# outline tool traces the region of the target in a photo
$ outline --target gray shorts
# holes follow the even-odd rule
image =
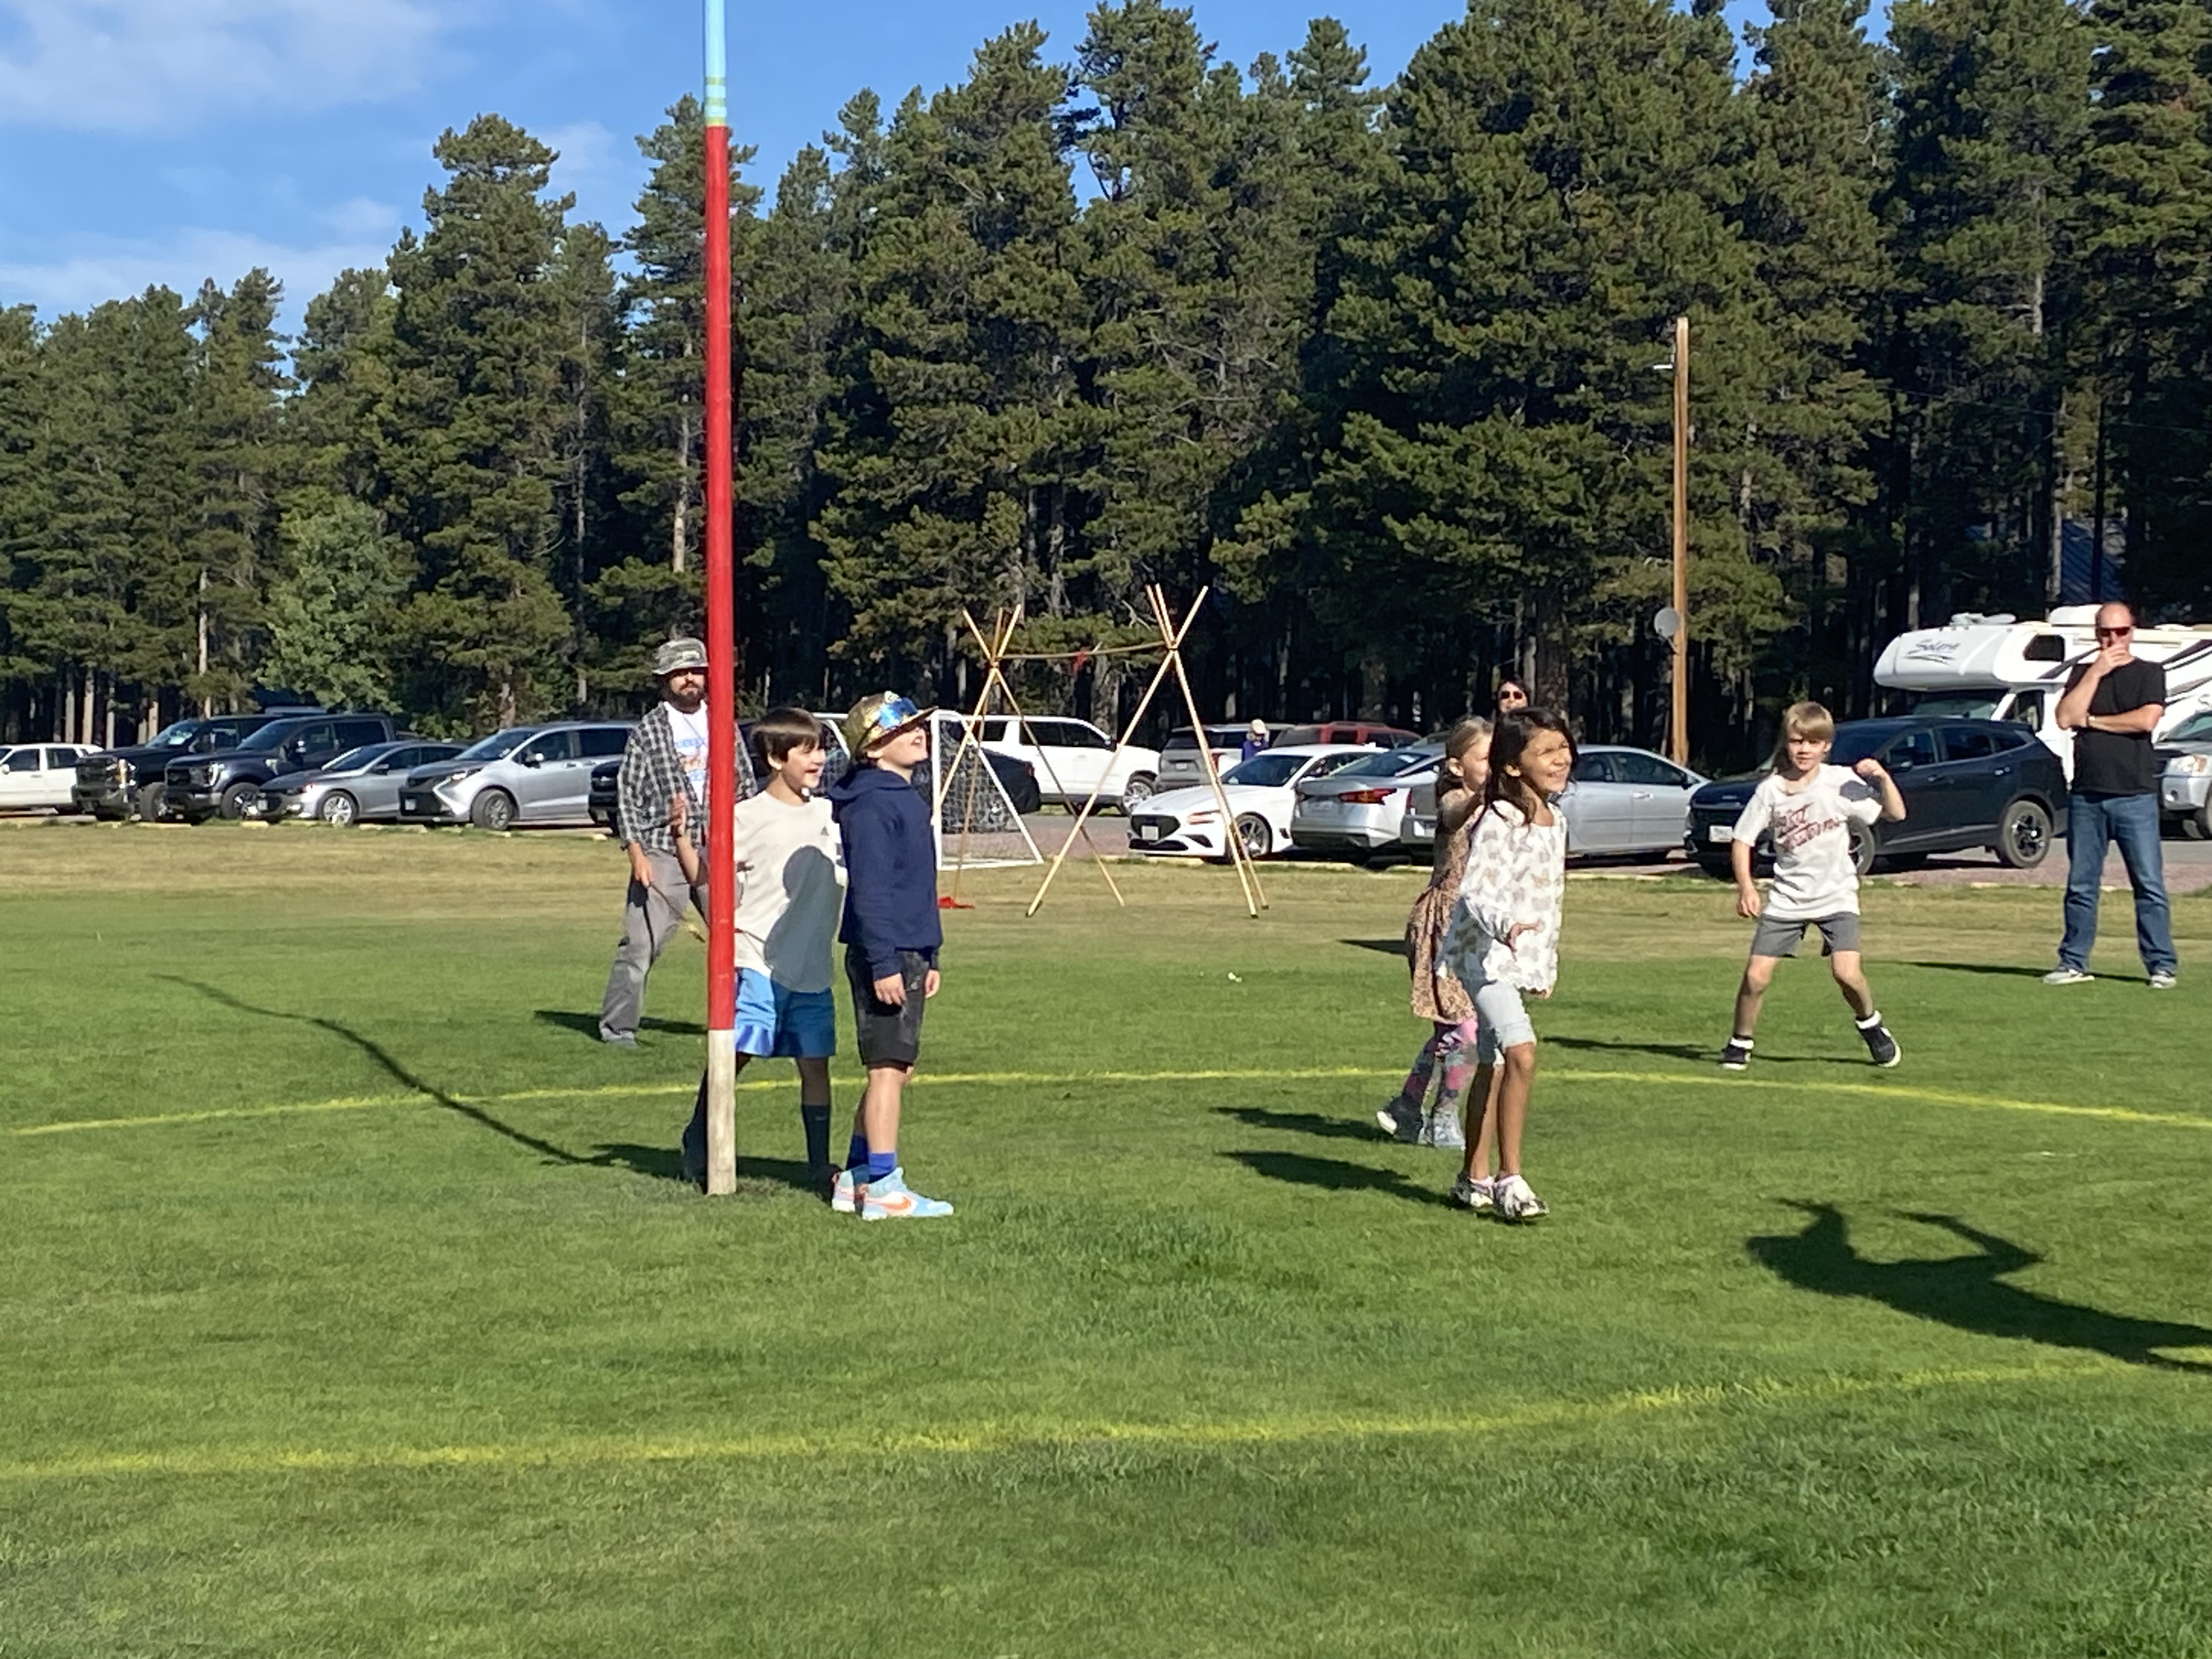
[[[1497,980],[1485,982],[1471,994],[1479,1024],[1475,1056],[1478,1065],[1494,1065],[1506,1048],[1535,1042],[1535,1034],[1518,988]]]
[[[896,955],[906,995],[902,1004],[889,1005],[877,1000],[866,956],[856,944],[847,945],[846,967],[854,1011],[858,1054],[864,1067],[898,1066],[910,1069],[918,1060],[920,1037],[927,1006],[926,986],[932,963],[924,953],[901,949]]]
[[[1807,927],[1818,927],[1822,937],[1824,955],[1860,951],[1860,916],[1856,913],[1843,913],[1819,918],[1781,919],[1763,912],[1756,921],[1750,954],[1755,957],[1795,957]]]

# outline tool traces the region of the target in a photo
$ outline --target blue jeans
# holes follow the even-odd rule
[[[2102,872],[2109,843],[2117,842],[2134,893],[2138,950],[2148,971],[2175,971],[2178,962],[2171,934],[2169,900],[2163,878],[2158,799],[2153,794],[2098,794],[2076,792],[2070,797],[2069,813],[2069,873],[2064,903],[2064,933],[2058,954],[2060,965],[2083,971],[2097,932]]]

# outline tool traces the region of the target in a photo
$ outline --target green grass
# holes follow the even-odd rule
[[[603,842],[447,834],[0,829],[0,1656],[146,1655],[1636,1656],[2212,1655],[2212,1294],[2204,1249],[2212,1114],[2203,1087],[2212,900],[2179,901],[2183,988],[2145,992],[2115,904],[2096,985],[2047,992],[2056,892],[1870,890],[1869,969],[1907,1056],[1894,1073],[1869,1069],[1817,959],[1784,966],[1746,1077],[1712,1068],[1745,935],[1717,884],[1577,881],[1532,1119],[1529,1169],[1554,1218],[1516,1231],[1445,1209],[1445,1160],[1374,1136],[1369,1119],[1416,1044],[1395,940],[1412,875],[1271,872],[1269,915],[1246,921],[1225,872],[1127,869],[1123,912],[1079,868],[1029,921],[1025,873],[969,876],[902,1148],[917,1185],[961,1206],[948,1224],[863,1228],[802,1192],[787,1067],[740,1096],[741,1192],[708,1203],[674,1180],[673,1144],[697,1070],[700,946],[682,939],[655,977],[643,1047],[612,1054],[586,1037],[618,924],[619,857]]]

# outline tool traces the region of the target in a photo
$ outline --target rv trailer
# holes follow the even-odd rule
[[[1890,641],[1877,662],[1874,677],[1879,684],[1910,694],[1909,713],[1935,716],[1961,716],[2015,720],[2031,726],[2071,771],[2071,734],[2055,726],[2056,707],[2073,670],[2095,654],[2095,605],[2057,608],[2043,621],[2020,621],[2008,615],[1958,614],[1945,626],[1910,631]],[[2186,623],[2139,625],[2131,641],[2136,656],[2165,666],[2168,696],[2156,738],[2212,706],[2212,626]]]

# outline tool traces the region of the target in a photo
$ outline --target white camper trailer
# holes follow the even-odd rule
[[[2094,605],[2057,608],[2044,621],[2019,621],[2008,615],[1959,614],[1946,626],[1907,632],[1890,642],[1875,665],[1876,683],[1911,694],[1910,713],[2002,719],[2028,724],[2071,769],[2071,736],[2053,723],[2057,705],[2074,668],[2095,653]],[[2185,623],[2138,627],[2131,642],[2135,655],[2166,667],[2168,698],[2156,737],[2212,706],[2212,626]]]

